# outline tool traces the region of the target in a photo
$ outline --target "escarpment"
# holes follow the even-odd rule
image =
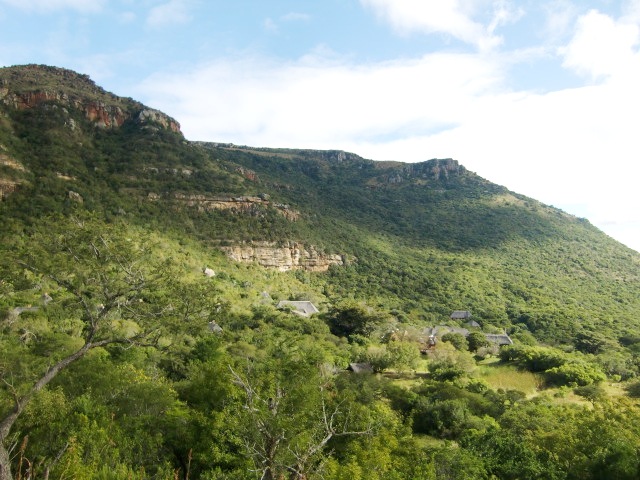
[[[456,176],[463,175],[466,171],[465,167],[460,165],[458,160],[450,159],[433,159],[418,163],[408,164],[404,164],[400,166],[395,166],[389,169],[388,173],[383,174],[378,177],[377,181],[384,184],[399,184],[411,181],[441,180],[445,180]]]
[[[147,195],[147,199],[151,201],[170,200],[176,205],[194,208],[201,212],[216,210],[224,210],[239,214],[257,214],[267,209],[273,209],[278,213],[290,221],[297,221],[300,217],[300,212],[292,208],[287,204],[272,202],[267,194],[261,194],[253,196],[244,196],[232,197],[214,196],[201,194],[177,193],[162,195],[152,192]]]
[[[219,248],[232,259],[239,262],[254,262],[264,267],[276,269],[280,271],[303,270],[317,272],[326,272],[331,265],[345,265],[346,261],[343,255],[322,253],[314,246],[291,241],[281,244],[263,241],[238,244],[233,246],[223,246]]]

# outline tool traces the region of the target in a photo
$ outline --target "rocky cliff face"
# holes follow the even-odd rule
[[[450,176],[459,175],[467,171],[463,166],[459,165],[458,160],[448,159],[434,159],[419,163],[407,164],[398,169],[394,169],[392,173],[387,174],[384,179],[385,183],[392,184],[401,183],[412,180],[440,180],[449,178]]]
[[[23,165],[8,155],[2,152],[6,151],[5,147],[0,143],[0,167],[4,167],[7,173],[3,174],[0,174],[0,201],[2,200],[10,194],[16,191],[21,182],[20,178],[20,174],[26,171]]]
[[[180,124],[175,120],[158,110],[150,109],[147,108],[140,111],[135,119],[138,123],[146,125],[151,124],[156,124],[166,129],[179,133],[180,131]]]
[[[0,202],[6,197],[17,190],[18,182],[6,179],[0,178]]]
[[[327,255],[317,251],[315,247],[293,242],[288,242],[284,245],[280,245],[270,242],[252,242],[254,243],[220,247],[231,259],[240,262],[255,262],[264,267],[276,269],[280,271],[303,270],[318,272],[324,272],[332,265],[345,265],[344,256],[338,255]]]
[[[196,208],[201,211],[218,210],[230,210],[239,213],[252,213],[268,207],[275,208],[282,215],[290,221],[295,221],[299,219],[300,215],[298,211],[291,209],[289,205],[285,204],[271,202],[268,195],[264,194],[256,196],[226,197],[214,197],[198,194],[190,194],[176,193],[172,195],[174,200],[186,206]],[[154,200],[161,199],[159,194],[149,194],[149,199]]]
[[[155,125],[180,133],[180,126],[178,122],[160,111],[147,108],[140,103],[118,97],[97,86],[86,76],[65,69],[36,65],[0,69],[0,102],[11,108],[18,109],[34,108],[45,102],[53,102],[66,108],[71,108],[81,111],[87,119],[99,128],[118,128],[126,121],[131,119],[142,125]],[[52,87],[42,87],[48,84]]]

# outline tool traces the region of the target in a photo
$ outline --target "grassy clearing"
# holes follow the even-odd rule
[[[415,439],[417,444],[422,448],[439,448],[452,443],[446,440],[436,438],[432,436],[424,434],[414,434],[413,438]]]
[[[492,361],[479,363],[475,373],[477,377],[482,379],[488,383],[492,389],[517,390],[522,392],[529,396],[536,395],[543,387],[544,381],[541,375],[521,370],[512,365],[505,365],[496,360]]]

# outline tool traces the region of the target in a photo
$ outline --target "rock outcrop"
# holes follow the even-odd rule
[[[443,180],[455,175],[463,174],[466,170],[463,166],[459,165],[458,160],[450,159],[434,159],[423,162],[403,165],[401,168],[395,168],[383,177],[384,183],[393,184],[401,183],[412,180]]]
[[[18,182],[10,180],[0,178],[0,201],[2,200],[10,194],[16,191],[19,184]]]
[[[0,166],[8,167],[13,170],[22,172],[26,171],[23,165],[19,162],[6,154],[0,153]],[[4,150],[4,146],[0,144],[0,150]]]
[[[111,128],[120,127],[128,117],[120,107],[114,106],[109,106],[100,102],[95,103],[90,103],[83,105],[76,105],[76,108],[82,109],[85,113],[86,118],[100,128]]]
[[[27,170],[24,167],[21,163],[9,156],[3,153],[0,153],[0,165],[14,171],[14,174],[8,174],[5,178],[5,176],[0,177],[0,201],[12,193],[15,192],[22,181],[20,179],[21,175],[19,175]],[[7,149],[0,143],[0,152]]]
[[[180,124],[175,120],[158,110],[146,108],[139,112],[136,119],[139,124],[155,124],[160,126],[165,129],[168,129],[175,132],[180,132]]]
[[[211,197],[199,194],[192,194],[174,193],[173,199],[186,206],[196,208],[201,211],[220,210],[230,210],[239,213],[253,213],[265,208],[271,207],[290,221],[295,221],[299,219],[300,213],[286,204],[276,203],[270,201],[268,195],[232,197]],[[157,200],[161,197],[157,194],[150,193],[147,197],[151,200]]]
[[[295,242],[288,242],[283,245],[270,242],[253,242],[234,246],[227,246],[219,247],[232,259],[239,262],[255,262],[264,267],[276,269],[280,271],[303,270],[318,272],[325,272],[332,265],[345,265],[345,258],[341,255],[329,255],[321,253],[314,247]]]
[[[0,81],[0,102],[14,109],[30,109],[46,102],[52,102],[66,108],[71,108],[81,111],[88,120],[98,128],[117,128],[123,125],[125,121],[131,119],[142,125],[156,126],[179,133],[180,125],[176,120],[157,110],[146,108],[141,104],[130,99],[121,98],[97,86],[89,77],[66,69],[37,65],[29,65],[21,67],[10,67],[3,69]],[[46,77],[54,78],[55,88],[42,88]]]

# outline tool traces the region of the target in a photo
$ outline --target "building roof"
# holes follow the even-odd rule
[[[509,336],[505,333],[506,334],[485,334],[486,339],[490,342],[494,343],[501,346],[505,345],[509,345],[513,344],[513,342]]]
[[[373,367],[368,363],[350,363],[347,369],[355,373],[373,373]]]
[[[458,311],[453,311],[450,316],[451,319],[467,319],[471,317],[471,312],[469,311],[464,311],[456,310]]]
[[[223,329],[214,321],[212,321],[208,323],[208,325],[209,331],[213,333],[222,333]]]
[[[424,335],[441,337],[447,333],[458,333],[466,337],[470,334],[469,330],[464,328],[447,326],[426,327],[423,333]],[[484,333],[486,339],[490,342],[500,346],[513,344],[512,340],[506,333],[500,334],[496,334]]]
[[[304,316],[309,316],[320,312],[311,301],[294,301],[282,300],[277,304],[277,308],[281,309],[286,308],[291,308],[293,312],[299,315]]]
[[[437,336],[441,336],[447,333],[458,333],[466,337],[469,335],[469,330],[464,328],[449,326],[444,326],[441,325],[433,327],[429,327],[424,330],[423,333],[430,336],[433,335]]]

